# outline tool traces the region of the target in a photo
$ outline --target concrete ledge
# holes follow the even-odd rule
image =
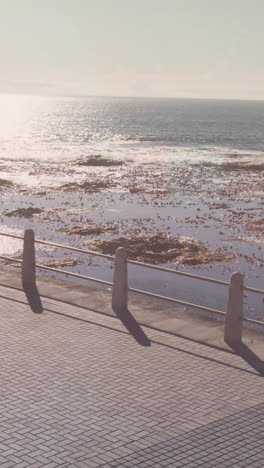
[[[177,308],[162,302],[154,302],[135,295],[130,294],[128,303],[129,305],[129,310],[139,324],[147,326],[170,333],[211,346],[218,347],[224,350],[230,350],[229,346],[224,342],[224,324],[222,320],[215,320],[211,318],[203,317],[197,314]],[[38,289],[41,296],[50,298],[70,304],[76,305],[83,308],[113,316],[116,316],[112,309],[111,292],[107,290],[97,287],[93,287],[66,280],[62,280],[54,277],[37,274],[37,281]],[[0,284],[12,288],[16,288],[22,290],[21,277],[21,271],[12,267],[0,265]],[[264,347],[263,332],[259,332],[243,327],[243,341],[254,351],[264,356]]]

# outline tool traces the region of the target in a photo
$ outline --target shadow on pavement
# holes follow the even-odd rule
[[[253,352],[247,345],[242,342],[240,343],[228,343],[228,344],[233,351],[238,355],[254,369],[262,376],[264,376],[264,361],[260,359],[258,355]]]
[[[141,346],[151,346],[151,342],[131,313],[130,313],[128,309],[121,309],[113,308],[114,313],[115,312],[116,316],[122,323],[129,332]]]
[[[175,346],[170,345],[160,342],[156,340],[151,340],[151,342],[164,347],[207,361],[216,363],[229,368],[238,370],[244,373],[256,375],[262,377],[258,372],[257,374],[253,371],[239,367],[240,366],[235,365],[201,354]],[[61,316],[68,319],[78,321],[100,327],[109,330],[124,334],[128,334],[128,331],[120,330],[110,326],[102,324],[89,320],[81,318],[61,312],[50,309],[45,307],[46,312]],[[6,296],[0,295],[0,298],[3,298],[12,301],[16,303],[25,305],[26,302],[13,298]],[[113,316],[97,310],[85,308],[77,305],[76,307],[88,310],[92,312],[114,318]],[[165,333],[182,338],[182,336],[169,333]],[[153,328],[148,326],[148,328],[159,331],[157,328]],[[64,302],[68,305],[75,305],[70,303]],[[229,351],[223,350],[229,353],[233,353],[233,351]],[[57,302],[63,303],[61,300]],[[189,340],[196,342],[196,340]]]
[[[149,325],[144,325],[144,327],[153,330],[160,331],[165,334],[178,337],[207,347],[228,353],[234,353],[241,357],[246,362],[257,372],[259,376],[264,376],[264,361],[247,346],[243,343],[237,344],[229,344],[229,347],[233,350],[224,349],[218,346],[212,345],[193,338],[188,337],[178,333],[165,331]],[[130,312],[128,310],[124,312],[115,312],[116,316],[124,325],[128,332],[132,334],[138,343],[145,346],[150,346],[152,342],[176,350],[178,347],[167,345],[167,344],[152,340],[150,341]],[[24,290],[26,296],[32,311],[36,313],[41,313],[43,309],[40,296],[36,287],[36,291],[28,290]],[[196,353],[178,348],[179,351],[232,368],[248,373],[252,374],[252,371],[208,357],[200,355]],[[61,312],[55,311],[45,307],[46,311],[72,319],[78,320],[82,322],[90,323],[94,325],[113,330],[120,333],[126,333],[125,331],[114,329],[114,328],[69,315]],[[48,296],[42,296],[43,298],[56,300],[58,302],[73,306],[77,308],[84,309],[109,317],[113,317],[113,315],[97,310],[57,299],[52,298]],[[25,304],[25,302],[6,296],[0,295],[0,297],[19,303]],[[17,288],[4,284],[0,284],[0,286],[6,287],[17,291],[21,291],[21,288]]]
[[[233,354],[233,351],[230,350],[219,345],[211,344],[213,343],[208,343],[200,339],[196,339],[185,334],[173,331],[173,332],[167,330],[161,329],[156,326],[152,326],[151,324],[142,323],[138,322],[138,324],[147,328],[151,330],[156,330],[168,335],[178,337],[210,348],[222,351],[229,354]],[[42,299],[54,300],[60,303],[64,303],[77,308],[91,311],[107,317],[113,317],[114,315],[106,312],[88,307],[86,307],[83,305],[64,300],[51,296],[41,294]],[[4,284],[0,284],[0,286],[17,291],[21,291],[21,288],[16,287]]]
[[[32,311],[39,314],[43,312],[43,308],[40,296],[37,287],[31,287],[29,288],[25,287],[24,290],[24,292],[28,301],[28,303]]]

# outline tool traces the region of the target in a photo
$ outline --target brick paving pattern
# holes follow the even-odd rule
[[[181,467],[186,466],[193,467],[200,466],[213,467],[217,466],[226,467],[246,467],[263,468],[264,464],[263,444],[264,438],[264,403],[249,409],[195,429],[182,436],[177,437],[161,443],[119,459],[109,464],[109,468],[125,467],[129,468],[136,467],[153,467],[153,459],[155,467]]]
[[[264,379],[249,365],[237,355],[145,327],[144,331],[151,341],[151,347],[140,346],[118,319],[50,299],[43,299],[44,314],[32,314],[23,292],[0,286],[0,380],[1,384],[0,403],[0,467],[7,467],[121,467],[264,467]]]

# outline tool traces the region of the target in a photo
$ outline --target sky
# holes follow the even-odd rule
[[[264,99],[264,0],[0,0],[0,92],[128,96],[189,97],[203,98]]]

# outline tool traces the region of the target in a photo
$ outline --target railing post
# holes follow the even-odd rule
[[[125,248],[120,247],[116,250],[115,259],[115,264],[113,281],[112,296],[112,306],[113,310],[117,310],[118,311],[123,310],[127,310],[128,304],[128,296],[127,263],[127,252]]]
[[[243,275],[240,273],[233,273],[231,276],[228,294],[227,311],[225,319],[224,332],[224,339],[226,343],[231,344],[236,344],[241,343],[242,339],[242,331],[243,323],[242,325],[243,309]]]
[[[30,289],[36,287],[36,277],[35,254],[35,249],[34,234],[33,230],[29,229],[25,231],[24,236],[23,254],[22,263],[22,284],[24,289]]]

